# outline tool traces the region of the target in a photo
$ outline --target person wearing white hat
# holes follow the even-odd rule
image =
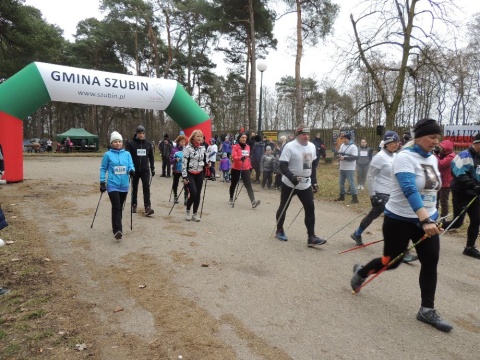
[[[122,229],[122,215],[123,205],[126,200],[130,184],[129,177],[134,175],[135,170],[130,153],[123,148],[123,137],[116,131],[112,131],[110,138],[110,148],[103,156],[100,168],[100,193],[107,191],[112,205],[112,228],[115,239],[121,240],[123,236]]]

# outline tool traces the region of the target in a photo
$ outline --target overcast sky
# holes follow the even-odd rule
[[[357,2],[352,0],[333,0],[342,8],[335,25],[334,36],[330,36],[325,44],[321,43],[314,48],[305,48],[301,68],[303,77],[312,77],[319,80],[324,76],[335,72],[335,66],[336,62],[334,41],[337,42],[346,37],[346,31],[351,32],[351,26],[348,15],[354,11],[351,4]],[[73,35],[76,31],[76,26],[79,21],[89,17],[102,17],[98,9],[101,0],[25,0],[25,4],[33,6],[41,10],[46,21],[57,25],[64,30],[64,37],[73,41]],[[288,48],[285,37],[295,31],[295,15],[291,14],[278,20],[275,25],[275,35],[278,40],[277,52],[270,52],[266,59],[267,68],[263,76],[263,84],[270,87],[280,80],[282,76],[289,75],[294,76],[294,65],[295,59],[294,52]],[[456,5],[465,9],[465,20],[472,14],[480,11],[480,0],[455,0]],[[211,59],[218,65],[217,72],[221,76],[227,71],[222,65],[222,56],[218,54]]]

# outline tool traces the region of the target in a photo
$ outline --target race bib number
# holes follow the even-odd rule
[[[245,150],[242,150],[242,156],[247,156],[245,157],[249,156],[249,151]]]
[[[114,166],[114,174],[117,175],[122,175],[126,174],[126,166]]]
[[[146,149],[137,149],[137,156],[146,156]]]
[[[309,183],[310,179],[309,177],[302,177],[300,178],[299,179],[299,183],[302,183],[306,184],[304,183]]]
[[[368,151],[363,151],[365,150],[361,151],[360,152],[360,156],[364,157],[368,156]]]
[[[436,207],[437,199],[437,195],[436,191],[432,191],[424,190],[420,192],[421,198],[423,202],[425,208],[432,208]]]

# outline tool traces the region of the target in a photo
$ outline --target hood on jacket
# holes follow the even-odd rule
[[[444,152],[444,154],[448,154],[452,152],[453,150],[454,145],[452,141],[447,139],[448,140],[443,140],[439,145],[443,148]]]

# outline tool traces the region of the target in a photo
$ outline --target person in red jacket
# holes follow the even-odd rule
[[[260,204],[260,200],[255,200],[255,198],[251,183],[250,172],[252,168],[250,157],[250,148],[247,144],[247,135],[241,132],[238,136],[237,143],[232,148],[232,156],[231,183],[229,191],[230,195],[229,204],[233,206],[236,186],[241,178],[246,189],[251,202],[252,208],[256,208]]]
[[[438,161],[438,166],[441,176],[442,186],[439,192],[439,204],[441,209],[440,214],[441,218],[447,216],[449,211],[449,206],[450,184],[452,180],[451,163],[454,158],[456,154],[453,150],[454,145],[452,141],[448,140],[443,140],[439,145],[438,151],[435,151]]]

